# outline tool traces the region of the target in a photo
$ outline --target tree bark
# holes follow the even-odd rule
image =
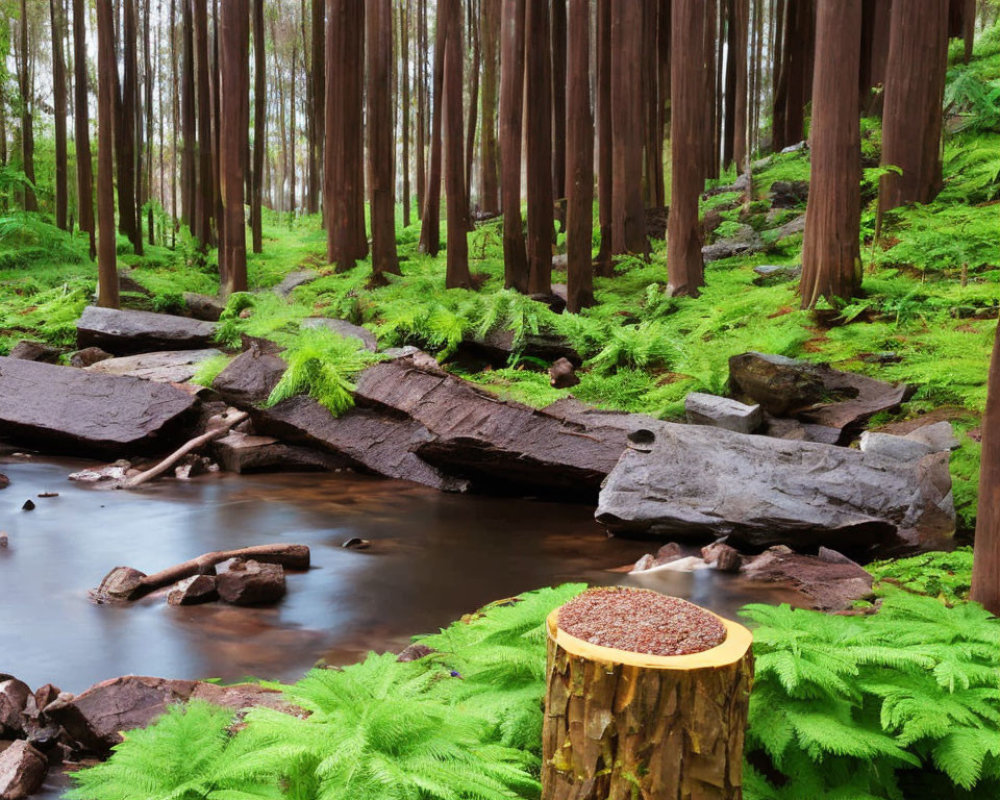
[[[467,237],[469,224],[468,201],[465,179],[465,155],[463,146],[462,81],[464,64],[462,44],[462,17],[461,0],[440,0],[438,26],[445,26],[443,91],[445,140],[445,170],[447,217],[447,241],[446,288],[471,288],[471,278],[469,270]]]
[[[426,96],[427,92],[426,81],[426,62],[427,38],[425,4],[426,0],[417,0],[417,11],[415,23],[417,51],[415,82],[416,80],[416,133],[415,137],[416,153],[416,190],[418,213],[418,218],[423,218],[423,206],[426,190]]]
[[[367,123],[369,174],[369,199],[372,235],[372,267],[375,280],[381,282],[385,273],[400,274],[395,238],[394,155],[392,97],[385,87],[389,86],[393,60],[392,0],[368,0],[366,21],[367,31],[367,72],[368,76],[367,109]]]
[[[403,0],[400,8],[399,25],[400,32],[401,104],[401,117],[400,122],[402,137],[402,186],[403,226],[408,227],[411,223],[410,142],[411,98],[409,60],[410,56],[409,33],[411,10],[411,0]]]
[[[552,108],[549,11],[547,0],[526,0],[526,38],[525,43],[527,200],[528,229],[527,248],[529,269],[528,292],[532,294],[551,294],[551,271],[554,216],[552,188]]]
[[[859,243],[861,202],[860,195],[861,164],[860,155],[860,132],[856,73],[860,66],[862,0],[817,0],[816,45],[816,67],[812,92],[813,104],[810,141],[811,153],[811,174],[803,252],[803,270],[800,285],[802,308],[813,308],[820,298],[846,300],[856,295],[862,281]]]
[[[501,27],[501,0],[481,0],[480,23],[480,34],[483,68],[481,102],[482,106],[480,144],[480,208],[485,215],[494,216],[500,213],[500,187],[498,173],[497,111],[498,89],[499,46]]]
[[[442,156],[443,88],[446,27],[442,22],[446,21],[439,9],[436,24],[432,91],[433,105],[431,117],[430,152],[423,203],[421,235],[419,245],[420,252],[435,256],[440,248],[440,204]]]
[[[611,67],[613,163],[612,194],[612,249],[614,253],[646,254],[649,248],[646,236],[642,190],[643,153],[642,148],[642,71],[636,54],[642,52],[642,3],[635,0],[612,0],[611,43]]]
[[[196,157],[197,149],[194,44],[193,11],[192,0],[180,0],[182,8],[181,45],[181,89],[180,110],[182,134],[181,177],[181,206],[182,220],[189,228],[191,233],[196,235],[196,207],[197,185]]]
[[[465,183],[466,203],[469,231],[473,229],[471,211],[473,207],[471,189],[475,158],[475,147],[478,118],[481,60],[481,46],[479,36],[479,26],[476,21],[475,0],[467,0],[467,27],[472,53],[469,69],[469,117],[466,129],[465,156]]]
[[[197,100],[197,128],[196,189],[194,193],[194,207],[193,232],[203,248],[208,248],[212,242],[212,224],[214,201],[212,158],[212,104],[210,92],[211,71],[209,57],[209,38],[207,0],[190,0],[193,8],[195,62],[195,80]]]
[[[525,294],[528,289],[528,265],[521,210],[522,123],[523,115],[525,24],[525,0],[503,0],[501,36],[502,40],[500,102],[500,138],[505,286]]]
[[[804,110],[809,98],[809,86],[808,77],[813,38],[814,0],[794,0],[787,4],[787,16],[784,26],[784,39],[778,91],[775,96],[774,121],[774,151],[801,142],[804,132]]]
[[[665,657],[643,655],[590,644],[558,629],[558,609],[548,619],[547,687],[543,733],[542,800],[605,800],[699,798],[706,800],[739,800],[742,796],[743,749],[753,671],[750,632],[738,624],[723,620],[728,636],[722,645],[694,655]],[[674,7],[689,0],[674,0]]]
[[[948,0],[912,0],[892,3],[889,52],[885,85],[882,165],[899,167],[903,174],[890,173],[881,177],[879,204],[881,212],[912,202],[928,203],[935,197],[941,186],[940,142],[942,126],[942,107],[947,55],[947,24]]]
[[[567,263],[567,311],[577,313],[583,308],[593,304],[593,264],[592,260],[594,171],[593,163],[594,129],[590,95],[590,0],[571,0],[568,27],[567,146],[567,224],[566,241]]]
[[[567,145],[566,141],[567,123],[567,0],[551,0],[551,59],[552,105],[553,124],[552,129],[553,152],[552,161],[552,191],[558,219],[565,231],[565,218],[559,211],[562,202],[567,196]]]
[[[265,139],[267,103],[266,82],[266,60],[263,0],[253,0],[254,93],[254,132],[251,174],[251,216],[252,248],[254,253],[262,253],[262,200],[264,159],[266,143]],[[316,64],[323,63],[321,58]],[[317,73],[323,71],[317,67]]]
[[[84,0],[73,0],[74,19],[73,23],[75,96],[74,123],[74,132],[77,166],[78,223],[80,230],[88,232],[90,243],[90,256],[92,260],[96,255],[96,233],[93,202],[94,190],[89,125],[89,99],[87,72],[86,15]]]
[[[117,271],[114,184],[114,173],[115,87],[117,83],[117,64],[114,39],[114,14],[111,0],[97,0],[98,76],[98,183],[97,190],[98,212],[98,304],[104,307],[119,308],[119,281]]]
[[[136,195],[136,159],[137,153],[136,138],[138,118],[136,104],[138,85],[137,41],[135,0],[124,0],[122,7],[123,22],[122,27],[123,51],[120,93],[116,103],[118,110],[118,124],[115,141],[117,158],[118,188],[119,231],[128,237],[136,254],[142,254],[142,240],[139,232],[135,201]]]
[[[734,43],[730,55],[735,67],[735,92],[733,116],[733,159],[739,173],[747,170],[748,110],[748,54],[749,0],[733,0],[733,12],[730,23],[734,32]]]
[[[995,616],[1000,616],[1000,339],[995,336],[993,354],[989,371],[987,400],[982,427],[983,434],[978,507],[974,549],[974,558],[970,599],[981,604]]]
[[[67,112],[66,69],[63,51],[63,10],[61,0],[49,0],[52,47],[55,161],[55,196],[56,226],[63,230],[67,230],[68,184],[67,155],[67,135],[66,124]]]
[[[668,294],[697,296],[704,282],[703,271],[701,227],[698,218],[698,202],[704,180],[703,165],[695,155],[703,151],[701,142],[704,134],[705,106],[710,100],[704,95],[702,70],[705,15],[699,0],[673,0],[672,9],[671,126],[671,152],[672,172],[671,201],[668,222]]]
[[[19,26],[19,66],[18,71],[21,117],[21,141],[22,169],[26,178],[34,185],[36,180],[34,162],[34,144],[32,111],[33,105],[29,59],[28,17],[26,0],[21,0]],[[25,187],[23,205],[25,211],[38,211],[37,196],[33,188]]]
[[[642,84],[642,129],[644,160],[644,205],[648,208],[657,208],[664,205],[662,133],[660,122],[661,111],[659,77],[659,24],[660,0],[642,0],[642,63],[649,66],[641,70]]]
[[[717,66],[716,57],[716,39],[718,28],[718,0],[705,0],[704,7],[705,21],[702,29],[702,57],[704,66],[703,83],[703,90],[706,100],[703,106],[704,120],[704,131],[702,137],[702,150],[703,164],[702,181],[714,177],[718,174],[719,151],[717,147],[716,130]]]
[[[598,149],[598,191],[600,247],[597,259],[599,276],[608,277],[612,275],[612,260],[613,181],[614,163],[613,156],[611,50],[611,0],[597,0],[596,23],[596,94]]]
[[[309,159],[309,184],[306,208],[308,214],[318,213],[320,195],[325,114],[324,109],[325,85],[324,52],[325,28],[325,5],[323,0],[311,0],[311,35],[310,106],[308,112],[310,116]]]
[[[220,174],[220,186],[223,212],[222,243],[220,254],[220,274],[224,279],[222,290],[223,295],[247,290],[246,238],[244,210],[244,173],[245,155],[248,145],[249,111],[249,0],[225,0],[221,7],[220,28],[220,124],[219,137],[227,145],[221,149]]]
[[[884,84],[889,46],[891,0],[863,0],[862,44],[861,53],[860,84],[862,111],[868,114],[881,114],[882,104],[882,93],[873,91]]]

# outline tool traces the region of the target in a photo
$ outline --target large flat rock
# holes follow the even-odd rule
[[[164,449],[185,433],[188,419],[198,400],[180,389],[135,378],[95,374],[78,369],[0,357],[0,437],[58,451],[119,456],[142,451]]]
[[[223,354],[218,349],[209,348],[200,350],[185,350],[148,353],[102,360],[86,368],[87,372],[112,375],[129,376],[160,383],[185,383],[193,378],[202,362]]]
[[[126,355],[162,351],[203,349],[211,346],[216,328],[214,323],[172,315],[134,310],[123,310],[89,306],[84,311],[77,323],[77,342],[79,349],[95,346],[117,355]]]
[[[938,527],[945,502],[941,495],[944,488],[929,481],[919,463],[901,462],[841,447],[808,442],[780,440],[705,427],[658,423],[640,443],[628,448],[608,478],[601,493],[596,518],[613,532],[668,536],[672,538],[707,539],[728,535],[730,543],[758,548],[784,543],[800,550],[823,545],[840,549],[862,550],[876,544],[886,549],[915,545],[924,527]]]

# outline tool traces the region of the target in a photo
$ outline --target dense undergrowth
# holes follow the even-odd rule
[[[67,796],[79,800],[239,799],[257,797],[446,800],[538,796],[545,661],[544,617],[585,587],[570,584],[500,602],[417,641],[436,652],[415,662],[399,663],[393,654],[371,655],[364,661],[338,670],[316,669],[292,686],[280,686],[288,700],[311,713],[304,719],[265,709],[252,710],[241,725],[233,726],[232,712],[198,704],[175,708],[151,728],[130,734],[107,763],[76,774],[77,787]],[[1000,686],[1000,621],[955,596],[953,608],[941,603],[913,566],[901,562],[895,586],[884,588],[880,611],[868,616],[830,616],[811,611],[761,605],[748,606],[742,614],[754,628],[756,669],[748,732],[745,796],[750,800],[945,798],[994,798],[1000,790]],[[923,555],[922,566],[942,574],[956,571],[967,585],[969,560],[952,554]]]

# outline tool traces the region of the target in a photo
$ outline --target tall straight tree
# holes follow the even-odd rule
[[[364,188],[358,162],[362,157],[362,93],[357,87],[363,79],[365,0],[327,0],[326,63],[326,112],[325,127],[327,143],[325,153],[324,182],[324,204],[327,215],[328,260],[340,270],[350,269],[367,254],[367,243],[364,237]],[[358,235],[359,226],[362,233],[360,242]]]
[[[447,243],[446,288],[471,288],[471,277],[469,272],[467,235],[469,226],[468,197],[465,180],[466,168],[463,143],[464,135],[462,104],[462,79],[464,62],[462,43],[462,13],[461,0],[441,0],[438,6],[438,26],[445,26],[443,99],[444,103],[444,129],[446,201],[447,205]]]
[[[68,184],[67,155],[67,127],[66,123],[67,111],[66,69],[63,48],[64,25],[62,0],[49,0],[52,42],[55,158],[55,184],[56,226],[67,230]]]
[[[369,192],[372,238],[372,266],[375,280],[381,282],[385,273],[400,274],[395,235],[394,165],[393,114],[391,93],[386,89],[390,86],[393,61],[393,29],[392,0],[368,0],[366,23],[367,29],[367,72],[368,78],[367,117]]]
[[[567,227],[566,240],[567,262],[567,310],[575,314],[585,307],[593,304],[593,268],[592,261],[594,170],[593,163],[594,131],[590,92],[590,0],[571,0],[569,9],[568,34],[567,143]]]
[[[410,0],[405,0],[401,5],[399,17],[400,49],[400,92],[401,96],[400,121],[402,140],[402,190],[403,224],[407,228],[411,223],[410,140],[411,99],[409,62],[410,58],[409,35],[411,8]]]
[[[74,134],[76,154],[78,208],[77,212],[79,229],[89,234],[91,259],[96,258],[96,230],[94,222],[93,193],[93,168],[91,154],[89,124],[89,98],[87,73],[86,14],[86,4],[84,0],[73,0],[74,84]]]
[[[435,256],[440,248],[440,203],[442,160],[443,89],[445,45],[447,31],[446,20],[442,15],[439,7],[437,16],[431,96],[433,103],[431,116],[430,149],[429,163],[425,183],[425,194],[422,200],[422,223],[419,247],[420,251]]]
[[[948,0],[897,0],[891,9],[890,42],[885,84],[882,165],[897,167],[902,173],[888,172],[880,180],[879,207],[882,212],[910,202],[927,203],[935,197],[941,186],[942,174],[940,151],[943,94],[947,59],[947,34]]]
[[[99,232],[98,237],[98,304],[104,307],[119,308],[119,279],[117,274],[114,176],[115,88],[117,84],[117,65],[114,29],[114,13],[112,0],[96,0],[98,52],[98,153],[97,220]]]
[[[181,206],[182,220],[195,234],[195,213],[197,184],[196,157],[197,150],[195,80],[193,6],[193,0],[180,0],[182,11],[181,38],[181,68],[180,111],[182,135],[181,172]]]
[[[254,93],[254,132],[251,173],[251,228],[252,248],[254,253],[262,253],[262,203],[267,107],[266,74],[266,59],[263,0],[253,0]],[[316,71],[319,75],[323,70],[317,67]],[[321,60],[317,64],[323,64]]]
[[[18,72],[21,118],[21,143],[22,169],[26,178],[34,185],[35,181],[33,120],[32,115],[32,98],[29,49],[28,22],[28,13],[26,0],[21,0],[19,26],[19,59]],[[30,186],[25,187],[23,207],[27,211],[35,211],[38,207],[34,190]]]
[[[500,190],[498,170],[497,114],[499,51],[501,24],[501,0],[481,0],[480,23],[480,34],[483,67],[481,100],[482,106],[480,144],[480,206],[484,214],[492,216],[500,213]]]
[[[733,157],[737,170],[741,172],[747,168],[746,162],[748,130],[748,33],[750,18],[749,8],[751,0],[731,0],[732,15],[729,20],[733,31],[733,46],[729,56],[734,63],[735,75],[733,110]]]
[[[528,286],[528,266],[521,211],[522,122],[523,118],[525,23],[525,0],[503,0],[501,35],[500,138],[503,227],[505,286],[526,294]]]
[[[704,132],[705,105],[712,100],[704,94],[702,70],[705,14],[700,0],[672,0],[671,88],[671,155],[672,171],[671,200],[668,223],[668,294],[697,296],[703,283],[702,237],[698,216],[698,203],[704,179],[703,165],[695,155],[699,153]]]
[[[979,496],[974,548],[974,558],[970,599],[980,603],[995,616],[1000,616],[1000,338],[995,338],[992,358],[989,371],[987,403],[982,422],[982,451],[978,498]]]
[[[881,113],[883,95],[881,91],[872,91],[877,87],[881,87],[884,82],[889,48],[890,20],[892,0],[863,0],[862,49],[860,77],[861,101],[863,110],[868,114]]]
[[[471,56],[469,66],[469,84],[468,88],[469,102],[469,112],[466,130],[465,159],[465,181],[467,205],[470,210],[472,206],[471,196],[476,147],[475,147],[478,118],[481,64],[480,27],[477,23],[476,0],[466,0],[467,33],[470,40]],[[472,220],[470,214],[469,219],[470,231],[472,228]]]
[[[136,162],[137,152],[136,142],[137,122],[138,70],[136,16],[135,0],[123,0],[122,9],[123,68],[119,95],[116,99],[118,114],[115,144],[117,160],[118,187],[119,231],[128,237],[136,254],[142,254],[142,241],[136,210]]]
[[[648,242],[646,237],[642,188],[643,151],[642,144],[643,115],[641,67],[637,54],[642,53],[643,3],[636,0],[612,0],[611,45],[612,136],[613,140],[612,217],[612,248],[615,253],[648,253]]]
[[[528,229],[527,248],[529,269],[528,290],[531,294],[549,294],[551,290],[551,272],[554,217],[552,186],[552,105],[549,15],[548,0],[526,0],[526,38],[525,43],[527,202]]]
[[[557,204],[566,197],[567,162],[566,149],[567,69],[567,0],[551,0],[551,57],[553,132],[553,155],[552,162],[553,184],[553,197]]]
[[[800,287],[802,308],[812,308],[821,297],[831,300],[852,298],[860,288],[861,268],[859,242],[861,201],[860,197],[861,159],[858,101],[862,16],[861,0],[817,0],[816,49],[810,143],[811,151],[811,180],[802,258],[803,269]]]
[[[319,212],[319,199],[322,180],[322,159],[325,124],[324,102],[325,92],[324,48],[325,40],[325,0],[311,0],[311,83],[312,89],[310,113],[312,119],[310,129],[312,134],[309,143],[309,187],[306,208],[308,213],[313,214]]]
[[[249,0],[224,0],[219,21],[220,39],[220,140],[227,144],[221,151],[220,185],[223,213],[222,236],[220,251],[220,275],[223,295],[247,290],[246,235],[244,216],[244,174],[245,156],[248,147],[249,103]]]
[[[597,0],[596,17],[596,93],[598,148],[598,192],[600,243],[598,258],[598,271],[602,276],[609,277],[612,272],[613,175],[612,85],[611,72],[611,40],[612,0]]]
[[[194,196],[195,209],[194,216],[194,233],[204,248],[212,243],[212,223],[215,205],[215,193],[213,185],[212,144],[212,103],[210,82],[212,73],[210,53],[207,0],[190,0],[193,7],[195,65],[195,80],[197,100],[197,189]]]
[[[814,35],[814,0],[787,0],[787,8],[783,31],[784,35],[779,75],[774,96],[773,121],[773,145],[776,150],[795,144],[803,138],[805,106],[808,101],[810,85],[808,78]]]

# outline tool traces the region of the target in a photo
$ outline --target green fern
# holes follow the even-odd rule
[[[971,584],[973,553],[971,547],[963,547],[950,552],[930,552],[907,558],[872,562],[865,567],[875,580],[874,589],[877,596],[898,587],[910,592],[936,598],[949,605],[967,601]]]

